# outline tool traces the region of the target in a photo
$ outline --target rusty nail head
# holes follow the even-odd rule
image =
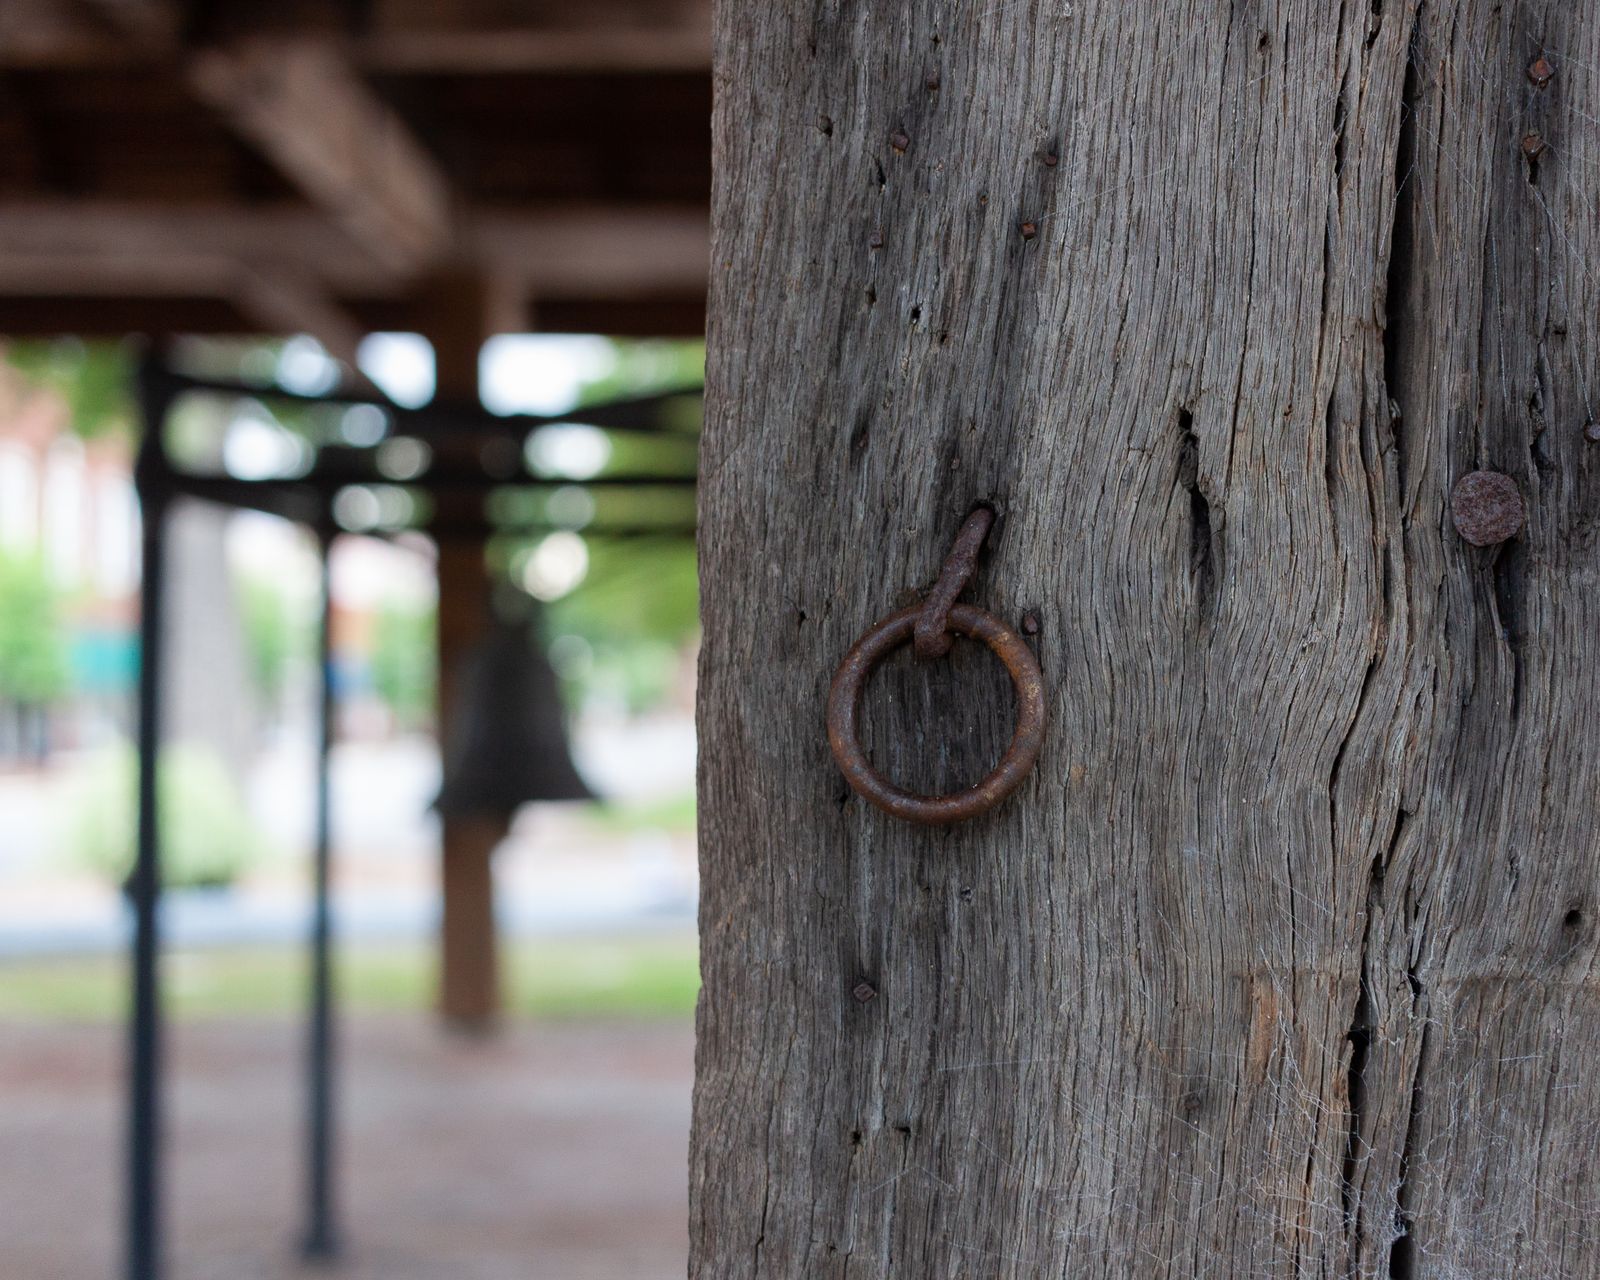
[[[869,247],[874,249],[881,248],[884,243],[884,234],[881,229],[875,229],[869,234],[868,241]]]
[[[1024,240],[1031,240],[1037,235],[1037,226],[1035,222],[1031,221],[1026,221],[1020,224],[1019,232]]]
[[[1524,136],[1521,142],[1521,148],[1523,155],[1530,159],[1536,158],[1542,154],[1548,149],[1548,145],[1542,137],[1537,132],[1531,132]]]
[[[1040,630],[1040,622],[1037,614],[1030,611],[1023,616],[1022,623],[1022,630],[1025,635],[1037,635]]]
[[[1548,86],[1554,78],[1555,72],[1552,65],[1545,56],[1541,55],[1527,67],[1527,77],[1535,88],[1542,90]]]
[[[1584,428],[1584,435],[1587,440],[1592,443],[1600,443],[1600,420],[1595,420],[1587,423]]]
[[[876,988],[863,978],[855,986],[852,990],[852,994],[856,1001],[863,1004],[868,1003],[878,995]]]
[[[939,75],[935,74],[931,74],[926,77],[925,84],[926,88],[930,91],[936,91],[940,89],[941,85],[941,81]]]
[[[1516,482],[1509,476],[1498,472],[1479,470],[1467,474],[1456,484],[1451,497],[1452,518],[1456,529],[1464,540],[1476,546],[1491,546],[1508,540],[1519,532],[1525,521],[1524,503]]]
[[[1059,158],[1056,152],[1052,151],[1046,151],[1042,157],[1042,162],[1048,167],[1054,167],[1058,164]]]
[[[897,152],[904,152],[910,147],[910,137],[903,131],[898,130],[889,136],[891,145]]]

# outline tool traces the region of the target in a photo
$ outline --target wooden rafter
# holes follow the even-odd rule
[[[645,72],[705,70],[710,66],[710,0],[661,0],[632,4],[586,4],[568,0],[536,6],[497,4],[489,0],[444,4],[431,0],[376,0],[363,23],[353,29],[343,9],[329,1],[319,16],[316,5],[299,3],[280,12],[275,5],[239,6],[237,12],[223,15],[225,36],[282,35],[310,29],[337,40],[353,64],[363,70],[401,73],[578,72]],[[7,0],[0,8],[0,66],[95,66],[177,57],[181,50],[179,8],[168,0]]]
[[[274,263],[297,277],[319,280],[332,295],[385,296],[400,287],[390,271],[357,251],[350,238],[313,210],[298,208],[181,207],[151,203],[46,200],[0,203],[0,290],[13,293],[95,292],[94,280],[114,267],[117,282],[194,276],[202,264]],[[709,232],[704,212],[673,207],[590,206],[539,212],[486,212],[462,219],[459,255],[491,276],[515,278],[532,292],[612,297],[703,289],[707,269]]]
[[[280,269],[243,266],[234,274],[230,296],[242,313],[261,325],[265,331],[277,333],[305,333],[315,338],[330,355],[344,363],[358,378],[357,351],[367,329],[327,294],[315,279],[300,277]]]
[[[8,0],[0,6],[0,66],[16,67],[93,65],[106,59],[125,60],[129,52],[125,41],[118,41],[104,26],[78,7],[59,0]]]
[[[356,54],[364,67],[402,72],[617,71],[703,70],[710,67],[710,0],[650,0],[644,3],[594,3],[581,0],[551,0],[536,7],[483,0],[442,5],[433,0],[374,0],[369,24],[356,43]]]
[[[180,5],[171,0],[84,0],[85,4],[116,29],[120,36],[135,41],[139,47],[150,49],[175,48],[182,32],[183,16]]]
[[[481,276],[492,297],[491,327],[591,329],[630,333],[698,331],[710,243],[704,204],[709,0],[452,0],[376,0],[359,8],[334,0],[255,6],[189,6],[181,0],[0,0],[0,67],[8,100],[0,103],[0,175],[16,177],[0,205],[0,327],[13,332],[308,331],[344,355],[367,329],[421,326],[430,289],[450,272]]]
[[[190,63],[189,76],[198,94],[240,133],[256,144],[298,187],[384,264],[403,273],[423,268],[443,253],[452,235],[451,197],[446,177],[399,117],[362,82],[357,72],[328,44],[313,41],[256,39],[198,53]]]

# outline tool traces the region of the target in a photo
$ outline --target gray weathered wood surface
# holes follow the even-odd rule
[[[1600,695],[1600,449],[1583,432],[1599,410],[1600,8],[1591,4],[1276,0],[1128,5],[1100,0],[745,5],[722,0],[717,20],[715,238],[702,530],[705,635],[700,693],[704,971],[692,1178],[693,1277],[1576,1277],[1600,1276],[1596,829]],[[1036,775],[998,812],[948,832],[907,828],[847,795],[827,753],[820,717],[832,667],[863,628],[931,578],[961,515],[986,496],[1003,516],[970,598],[1014,621],[1033,609],[1054,722]],[[1010,729],[1004,681],[964,642],[951,663],[882,671],[870,699],[875,759],[892,777],[930,787],[975,778]],[[1496,550],[1466,546],[1449,523],[1451,486],[1479,466],[1510,473],[1528,501],[1524,534]],[[1525,70],[1543,52],[1554,78],[1539,90]]]

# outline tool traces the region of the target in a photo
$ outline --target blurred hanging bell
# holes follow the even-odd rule
[[[573,766],[565,733],[558,679],[539,642],[537,619],[531,611],[519,619],[497,618],[467,656],[457,683],[461,705],[445,746],[442,786],[434,808],[451,815],[511,816],[525,801],[591,800],[595,797]]]

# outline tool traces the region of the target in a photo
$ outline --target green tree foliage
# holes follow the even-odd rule
[[[698,588],[695,549],[687,536],[586,538],[589,570],[572,592],[548,604],[546,632],[551,639],[576,636],[586,643],[593,661],[580,671],[565,671],[572,695],[579,699],[597,694],[619,697],[631,711],[646,710],[673,690],[684,650],[698,632]],[[704,377],[704,342],[662,341],[614,341],[614,365],[606,375],[585,385],[579,396],[580,405],[699,386]],[[601,474],[651,470],[693,477],[701,410],[700,398],[692,393],[667,402],[660,433],[617,433],[610,438],[610,453]],[[596,491],[595,521],[684,527],[694,520],[694,494],[660,490]]]
[[[617,696],[632,711],[646,710],[671,692],[683,651],[698,629],[697,573],[694,546],[685,538],[664,537],[657,539],[589,539],[589,572],[575,590],[547,606],[548,637],[576,636],[585,641],[594,659],[589,669],[569,677],[578,698],[602,692]]]
[[[263,706],[269,714],[275,714],[280,708],[293,658],[303,639],[303,627],[298,625],[287,595],[277,583],[249,576],[239,583],[238,592],[252,680]]]
[[[435,693],[435,611],[431,606],[422,607],[390,601],[381,606],[374,620],[370,659],[373,682],[379,696],[402,727],[415,728],[427,724],[432,716]]]
[[[692,638],[699,622],[695,550],[688,538],[656,538],[588,539],[589,569],[583,581],[574,591],[547,606],[552,629],[581,635],[592,643],[624,644],[655,642],[678,646]]]
[[[0,697],[25,705],[45,705],[67,694],[70,682],[67,642],[61,617],[60,596],[38,558],[0,555]]]
[[[612,342],[614,364],[606,374],[587,383],[580,392],[579,403],[584,405],[681,388],[697,388],[704,377],[705,346],[703,341],[666,340],[632,340]]]
[[[86,439],[130,430],[135,418],[132,396],[132,357],[126,345],[107,342],[86,342],[72,338],[8,343],[4,356],[32,384],[60,395],[68,407],[73,432]]]

